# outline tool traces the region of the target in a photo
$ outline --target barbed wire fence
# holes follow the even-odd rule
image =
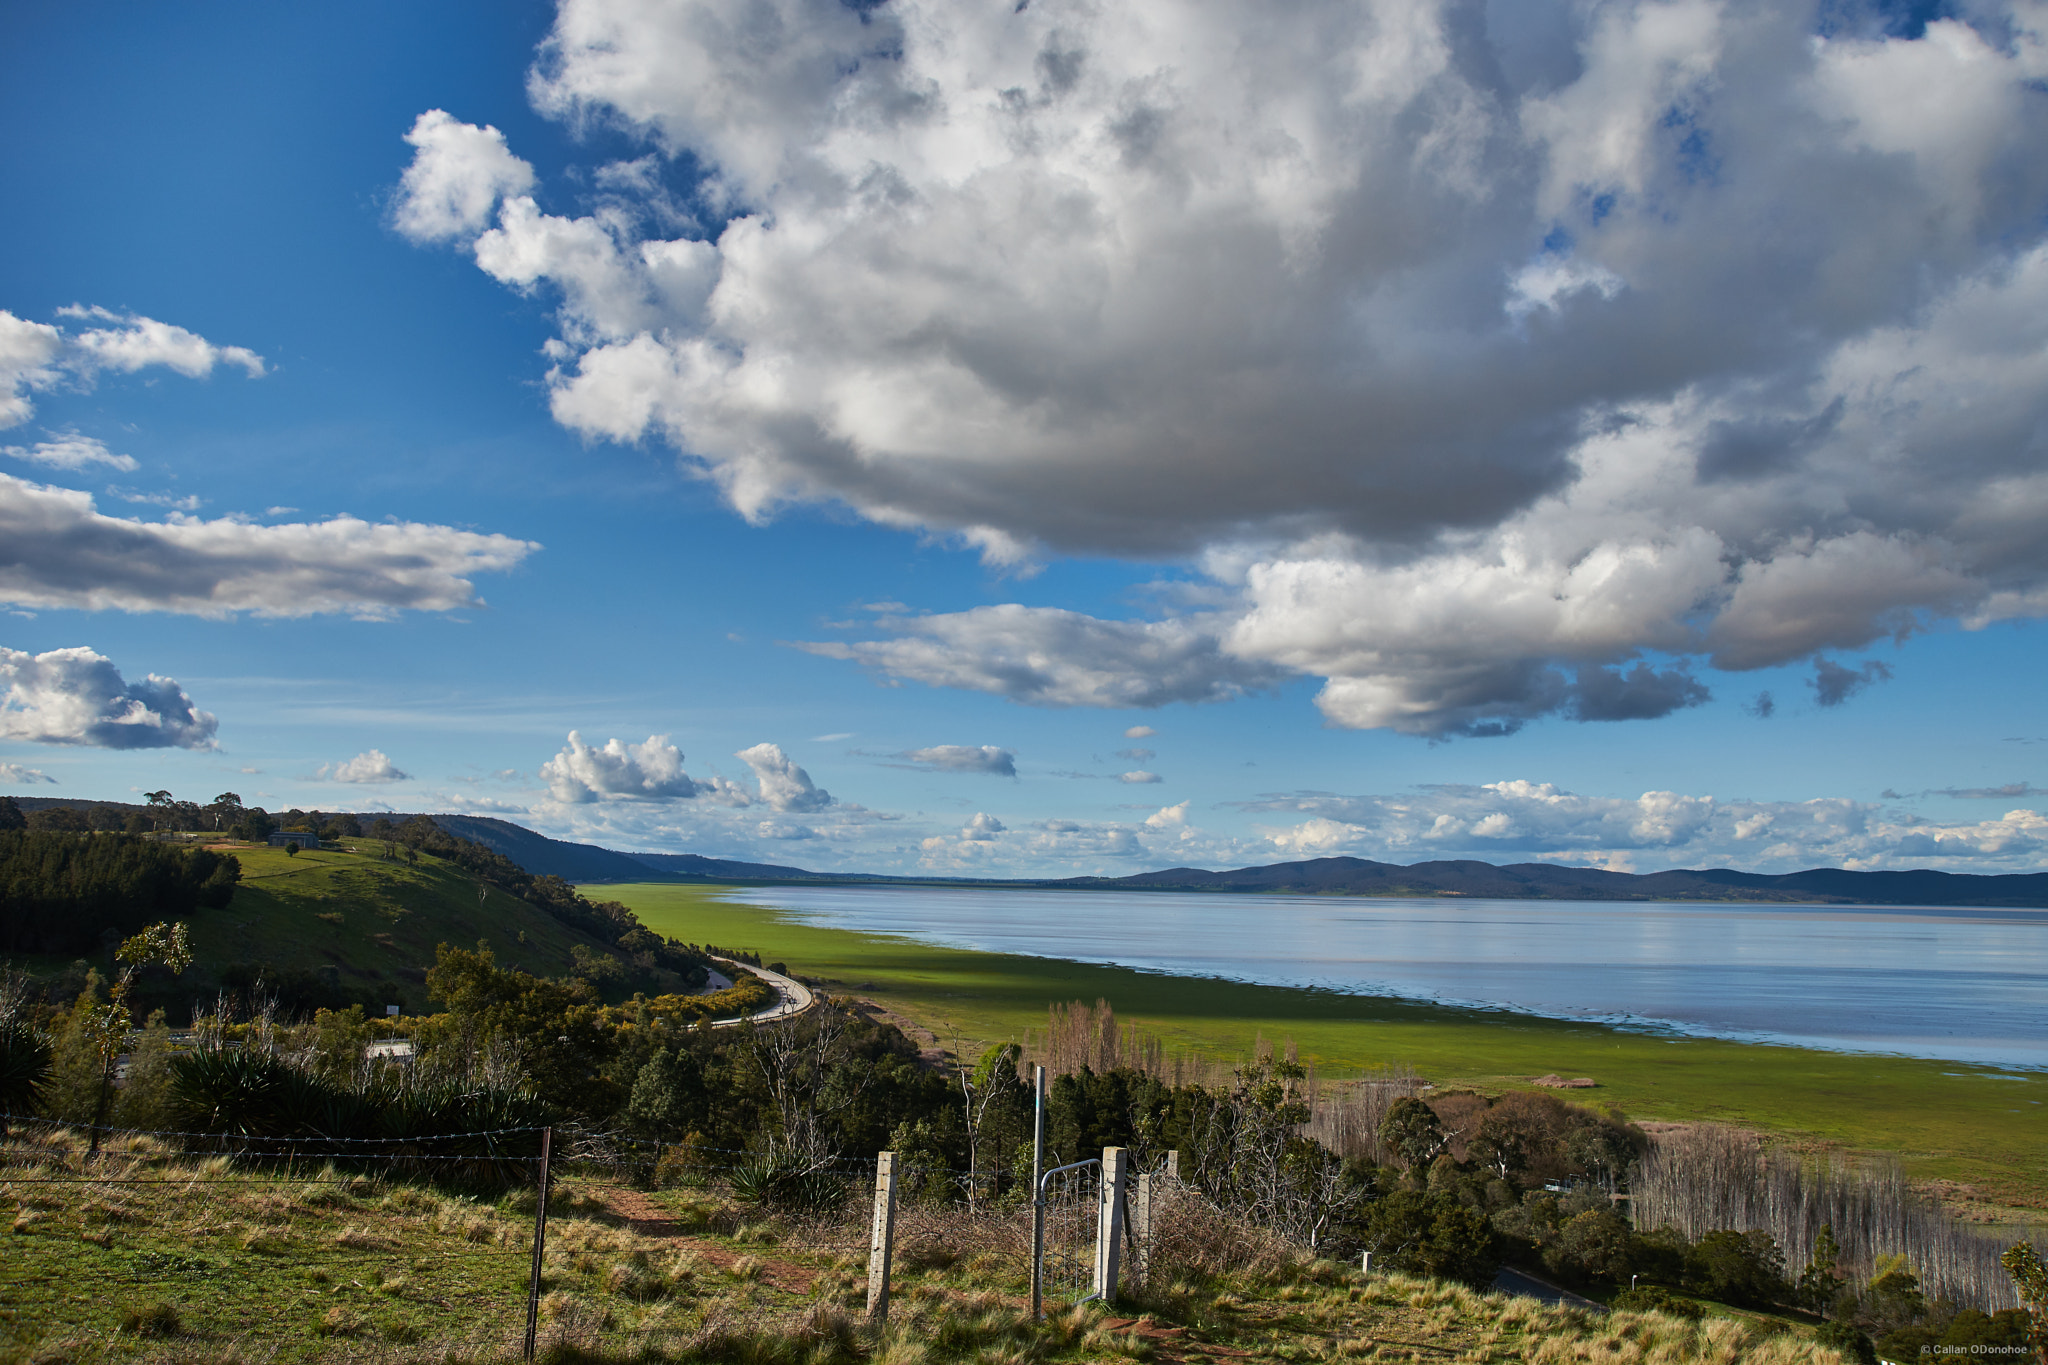
[[[1018,1173],[966,1172],[881,1158],[792,1165],[749,1152],[642,1142],[574,1128],[519,1128],[396,1140],[299,1139],[102,1129],[98,1156],[84,1127],[13,1118],[0,1147],[0,1218],[13,1214],[8,1256],[0,1257],[0,1346],[26,1345],[60,1327],[78,1358],[125,1355],[145,1337],[252,1342],[310,1334],[359,1350],[421,1343],[475,1358],[530,1359],[561,1344],[631,1353],[703,1350],[722,1339],[768,1333],[851,1339],[885,1322],[891,1293],[912,1301],[971,1291],[984,1303],[1026,1309],[1035,1278],[1049,1311],[1116,1294],[1119,1259],[1129,1287],[1151,1259],[1133,1239],[1164,1234],[1173,1198],[1154,1193],[1149,1219],[1125,1219],[1130,1197],[1121,1148],[1047,1177],[1042,1238],[1033,1239],[1035,1185]]]

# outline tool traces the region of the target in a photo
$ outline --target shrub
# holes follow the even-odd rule
[[[1773,1237],[1759,1229],[1744,1233],[1720,1229],[1703,1234],[1685,1254],[1685,1282],[1688,1289],[1721,1302],[1762,1308],[1791,1297],[1791,1289],[1785,1282],[1782,1256]]]
[[[1835,1320],[1822,1323],[1815,1336],[1819,1345],[1839,1352],[1848,1365],[1877,1365],[1876,1351],[1870,1337],[1851,1323]]]
[[[1613,1298],[1611,1306],[1617,1310],[1637,1312],[1657,1312],[1689,1320],[1700,1320],[1704,1314],[1703,1306],[1693,1300],[1673,1295],[1661,1286],[1643,1285],[1622,1291]]]
[[[167,1301],[159,1300],[125,1313],[121,1325],[122,1331],[144,1337],[171,1337],[181,1335],[184,1329],[177,1307]]]
[[[729,1177],[734,1198],[766,1208],[801,1213],[822,1212],[836,1207],[843,1201],[846,1189],[844,1181],[834,1173],[815,1169],[793,1154],[780,1153],[754,1157],[734,1169]]]

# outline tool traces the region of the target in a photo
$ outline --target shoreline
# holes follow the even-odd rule
[[[1947,1182],[1973,1201],[2011,1208],[2048,1210],[2048,1153],[2037,1136],[2048,1111],[2048,1074],[1987,1075],[1941,1061],[1628,1032],[1597,1024],[1372,997],[1166,975],[1064,960],[953,949],[855,931],[800,924],[787,912],[718,900],[718,888],[653,883],[608,885],[605,896],[628,903],[651,929],[676,938],[768,952],[834,994],[867,997],[926,1028],[952,1050],[1014,1040],[1045,1027],[1049,1004],[1108,999],[1120,1019],[1136,1021],[1170,1048],[1204,1061],[1236,1064],[1261,1040],[1276,1045],[1289,1038],[1324,1079],[1343,1080],[1405,1065],[1438,1086],[1497,1092],[1526,1087],[1543,1074],[1592,1077],[1597,1087],[1573,1093],[1578,1102],[1618,1107],[1637,1120],[1719,1123],[1761,1130],[1810,1150],[1897,1153],[1916,1183]]]

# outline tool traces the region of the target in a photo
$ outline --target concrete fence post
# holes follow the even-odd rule
[[[1106,1304],[1114,1303],[1117,1295],[1122,1246],[1128,1166],[1128,1150],[1120,1147],[1105,1147],[1102,1154],[1100,1174],[1100,1197],[1093,1291]]]
[[[896,1173],[894,1167],[894,1152],[883,1152],[878,1155],[868,1270],[867,1314],[876,1323],[885,1323],[887,1316],[896,1201]]]
[[[1180,1179],[1179,1160],[1180,1154],[1177,1148],[1167,1153],[1165,1173],[1169,1181],[1178,1183]]]

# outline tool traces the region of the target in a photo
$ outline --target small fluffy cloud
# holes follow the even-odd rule
[[[7,446],[0,450],[12,458],[64,470],[77,471],[96,465],[102,465],[130,473],[138,467],[137,462],[130,456],[113,452],[100,440],[73,432],[57,434],[53,440],[38,443],[32,447]]]
[[[761,801],[776,811],[814,812],[835,804],[831,794],[816,787],[805,770],[796,764],[774,743],[762,743],[738,752],[735,756],[747,763],[756,775]]]
[[[655,800],[689,799],[697,795],[700,787],[683,769],[683,753],[664,735],[653,735],[640,744],[629,744],[614,737],[597,749],[586,744],[578,731],[569,732],[567,746],[541,766],[539,775],[556,801],[573,804],[620,799]]]
[[[1146,785],[1159,783],[1163,780],[1158,774],[1143,770],[1134,770],[1122,773],[1118,777],[1119,782],[1130,785]]]
[[[978,812],[953,835],[935,835],[924,838],[919,844],[919,863],[928,870],[940,872],[988,871],[1003,855],[1001,836],[1008,830],[1000,819],[986,812]]]
[[[1139,740],[1153,737],[1157,732],[1155,728],[1147,725],[1137,725],[1127,728],[1124,732],[1124,737],[1133,740]]]
[[[1904,33],[1764,0],[1622,6],[1299,5],[1276,11],[1187,4],[849,7],[834,0],[706,0],[681,12],[632,0],[563,0],[530,87],[543,113],[622,129],[654,156],[706,169],[701,197],[729,217],[713,234],[675,225],[645,159],[613,168],[588,213],[542,213],[527,169],[495,131],[423,115],[399,203],[415,237],[463,239],[494,279],[560,300],[547,380],[556,421],[586,437],[664,440],[751,519],[794,501],[836,501],[882,525],[950,534],[1004,563],[1047,550],[1199,562],[1214,580],[1210,615],[1158,622],[1105,621],[1020,606],[885,622],[888,638],[813,647],[891,676],[1052,705],[1120,706],[1220,699],[1291,676],[1318,677],[1329,723],[1430,735],[1505,733],[1542,715],[1596,721],[1665,716],[1707,697],[1699,669],[1754,670],[1858,650],[1932,626],[2048,616],[2048,488],[2037,446],[2048,413],[2047,28],[2034,5],[1993,0]],[[52,364],[46,335],[17,330],[11,393],[27,395]]]
[[[822,656],[853,660],[891,677],[997,694],[1025,704],[1052,707],[1155,707],[1171,703],[1220,700],[1271,685],[1276,675],[1271,667],[1227,656],[1215,631],[1196,621],[1111,622],[1060,609],[999,605],[959,613],[883,618],[881,624],[897,632],[894,639],[852,643],[802,643],[798,647]]]
[[[1176,829],[1186,826],[1190,802],[1184,801],[1175,805],[1161,808],[1145,819],[1144,823],[1149,829],[1160,830]]]
[[[8,785],[21,786],[41,784],[54,784],[57,780],[41,770],[10,762],[0,762],[0,782]]]
[[[416,149],[413,161],[402,177],[393,220],[400,233],[420,243],[475,236],[484,229],[501,196],[523,194],[535,180],[531,166],[510,152],[502,134],[495,127],[464,124],[438,108],[421,114],[404,140]]]
[[[464,811],[487,815],[526,815],[530,807],[491,798],[470,796],[460,793],[441,793],[438,799],[449,808],[456,811]]]
[[[216,748],[217,717],[199,709],[174,679],[151,674],[136,683],[127,682],[111,660],[84,646],[36,654],[0,647],[0,681],[7,689],[0,703],[0,736],[35,742],[126,750],[175,747],[200,750]]]
[[[231,518],[207,520],[180,514],[161,522],[111,517],[97,511],[91,495],[0,475],[0,600],[30,607],[164,611],[214,617],[244,612],[285,618],[335,612],[384,618],[403,610],[444,611],[481,604],[470,578],[476,573],[512,569],[540,546],[532,542],[429,524],[393,522],[374,524],[350,517],[262,526]]]
[[[343,762],[323,764],[316,769],[316,780],[364,784],[386,783],[411,780],[410,775],[398,769],[391,759],[380,750],[371,749]]]
[[[915,765],[936,771],[988,774],[1015,778],[1015,751],[990,745],[976,746],[943,745],[904,752],[900,757]]]

